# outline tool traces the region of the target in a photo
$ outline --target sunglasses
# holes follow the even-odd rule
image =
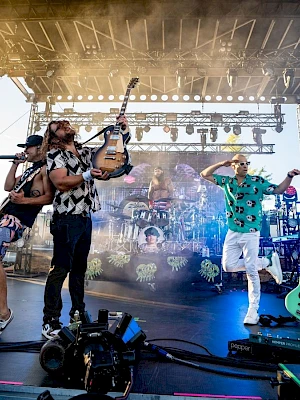
[[[246,162],[241,162],[237,163],[241,166],[242,166],[246,165],[248,166],[252,163],[249,161],[248,161]]]

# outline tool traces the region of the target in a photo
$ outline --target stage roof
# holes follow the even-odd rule
[[[278,102],[300,103],[300,4],[298,0],[227,0],[223,1],[209,0],[138,1],[130,0],[85,1],[49,0],[0,0],[0,76],[8,75],[30,101],[46,101],[49,97],[63,101],[78,101],[77,96],[82,96],[81,101],[100,101],[119,100],[119,96],[124,94],[130,77],[139,76],[141,84],[133,91],[136,97],[133,101],[151,101],[151,95],[156,95],[159,102],[163,94],[169,102],[174,94],[178,96],[177,101],[203,101],[218,102],[236,101],[240,95],[240,101],[269,102],[272,97],[279,98]],[[20,78],[24,78],[35,95],[30,95]]]

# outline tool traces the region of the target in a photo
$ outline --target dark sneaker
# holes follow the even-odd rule
[[[249,308],[245,318],[244,320],[244,324],[249,325],[254,325],[258,324],[259,320],[259,316],[256,309],[253,308]]]
[[[267,268],[266,266],[266,271],[268,271],[274,279],[277,284],[282,284],[283,277],[282,272],[280,261],[279,257],[277,252],[273,252],[271,255],[271,258],[270,256],[266,257],[269,258],[270,265]]]
[[[44,322],[43,326],[42,327],[42,335],[47,339],[51,339],[56,336],[61,329],[62,327],[62,323],[57,319],[52,319],[52,320],[48,322]]]
[[[0,333],[2,332],[13,319],[13,312],[10,308],[9,312],[10,310],[10,315],[8,319],[6,320],[1,320],[0,318]]]

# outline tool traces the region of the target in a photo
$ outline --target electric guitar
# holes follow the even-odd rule
[[[117,122],[115,126],[113,125],[108,126],[104,131],[104,137],[105,141],[104,145],[100,147],[94,155],[92,162],[94,168],[100,169],[104,172],[107,171],[110,178],[121,177],[124,173],[128,174],[133,167],[130,163],[130,157],[126,148],[126,144],[130,141],[131,136],[129,132],[123,135],[118,132],[120,132],[121,124]],[[139,78],[132,78],[128,84],[126,92],[119,116],[123,116],[128,102],[130,92],[135,86],[139,80]]]
[[[297,287],[292,290],[286,295],[285,300],[285,306],[289,313],[291,314],[298,319],[300,319],[300,279],[299,277],[299,282]],[[298,265],[298,274],[300,274],[300,265]]]
[[[38,168],[32,171],[28,177],[19,185],[17,184],[13,190],[16,192],[19,192],[24,185],[28,182],[32,180],[41,170],[41,167]],[[6,197],[3,201],[0,206],[0,213],[2,213],[3,215],[2,211],[6,205],[10,202],[10,198],[8,197]]]

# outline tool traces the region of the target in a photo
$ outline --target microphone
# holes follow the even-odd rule
[[[5,159],[20,160],[25,160],[26,158],[25,156],[19,157],[18,157],[15,155],[0,155],[0,159]]]

